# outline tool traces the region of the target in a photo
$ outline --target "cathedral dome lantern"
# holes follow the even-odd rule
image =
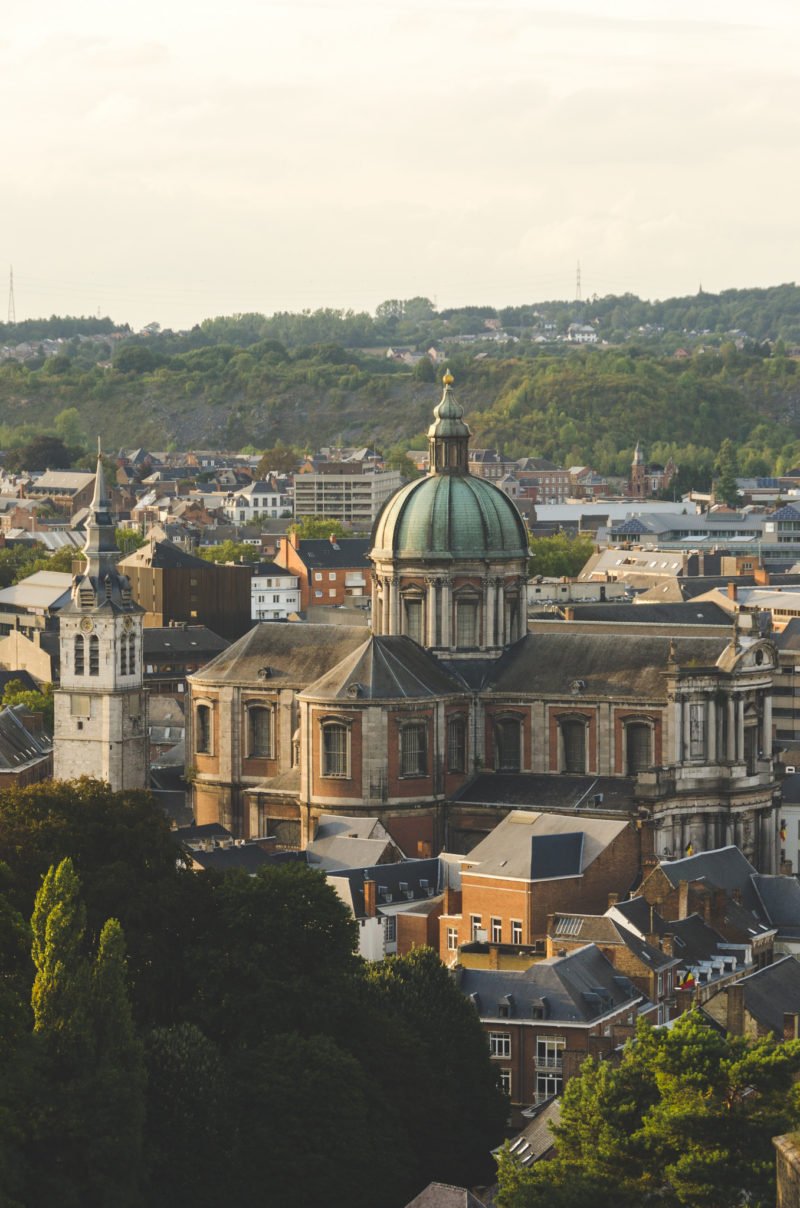
[[[447,372],[441,399],[428,432],[430,467],[428,476],[405,485],[386,502],[373,527],[371,558],[375,567],[375,588],[373,596],[373,628],[376,633],[404,633],[432,649],[455,655],[496,653],[524,633],[525,587],[529,544],[525,524],[514,503],[492,483],[469,472],[469,429],[452,389],[452,376]]]

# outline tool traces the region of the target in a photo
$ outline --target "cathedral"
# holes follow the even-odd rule
[[[191,678],[187,717],[187,763],[197,823],[222,822],[238,837],[272,836],[289,846],[308,841],[321,814],[378,816],[408,856],[468,850],[514,807],[636,819],[644,862],[735,843],[762,872],[778,872],[780,850],[777,788],[773,780],[771,701],[775,648],[755,631],[732,631],[729,637],[656,636],[618,627],[619,633],[529,631],[526,614],[527,532],[514,503],[490,482],[469,474],[469,431],[448,375],[428,433],[430,472],[401,488],[385,503],[372,529],[372,628],[261,622]],[[98,634],[104,606],[109,616],[103,666],[123,689],[119,635],[138,618],[105,582],[101,568],[77,584],[64,638],[69,648],[88,619]],[[73,693],[86,686],[73,665],[61,690]],[[62,721],[72,706],[65,700],[60,706]]]

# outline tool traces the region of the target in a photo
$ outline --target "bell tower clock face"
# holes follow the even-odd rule
[[[94,625],[91,619],[87,617],[83,617],[80,622],[80,627],[83,632],[88,633],[92,632],[94,628]]]
[[[131,630],[133,626],[133,621],[130,616],[126,616],[123,621],[123,628],[127,631]]]

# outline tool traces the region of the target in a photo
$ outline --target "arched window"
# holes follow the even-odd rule
[[[76,634],[74,640],[74,675],[84,675],[85,671],[85,642],[83,634]]]
[[[521,768],[521,721],[516,718],[502,718],[495,723],[495,770],[503,772],[519,772]]]
[[[128,642],[127,635],[123,634],[120,639],[120,664],[119,671],[122,676],[127,675],[128,671]]]
[[[99,675],[100,665],[100,648],[99,639],[96,634],[91,634],[89,640],[89,674],[93,676]]]
[[[128,664],[129,674],[136,674],[136,638],[134,634],[130,634],[128,637]]]
[[[321,773],[322,777],[349,778],[350,774],[350,727],[343,722],[329,721],[323,723],[321,727]]]
[[[200,704],[196,706],[195,717],[195,751],[199,754],[212,754],[212,717],[210,705]]]
[[[448,718],[447,743],[447,767],[449,772],[466,772],[466,726],[464,717],[458,715]]]
[[[628,723],[625,729],[626,751],[626,773],[630,776],[635,776],[641,771],[651,767],[653,763],[652,744],[652,730],[650,725],[644,722]]]
[[[563,751],[563,771],[576,774],[584,774],[586,770],[586,721],[579,718],[565,718],[560,723]]]
[[[260,758],[273,758],[273,710],[269,707],[257,705],[252,705],[247,708],[247,753],[249,757]]]
[[[404,723],[400,730],[400,775],[410,777],[418,777],[427,775],[428,767],[427,746],[427,723]]]

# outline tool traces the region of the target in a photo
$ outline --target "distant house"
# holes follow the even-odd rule
[[[758,970],[726,987],[704,1004],[703,1011],[732,1034],[752,1038],[771,1037],[779,1040],[800,1038],[800,963],[793,956],[787,956],[767,967]]]
[[[300,607],[305,610],[310,605],[338,606],[347,603],[358,602],[369,603],[371,566],[366,557],[371,543],[366,538],[300,540],[294,533],[281,539],[275,562],[298,576],[300,584]]]
[[[386,955],[401,954],[416,946],[434,946],[442,900],[440,885],[441,872],[438,859],[432,858],[346,870],[333,870],[328,873],[329,882],[352,912],[359,924],[359,953],[366,960],[382,960]]]
[[[251,591],[251,617],[253,621],[286,620],[290,615],[299,612],[301,605],[299,575],[273,562],[264,562],[252,568]]]

